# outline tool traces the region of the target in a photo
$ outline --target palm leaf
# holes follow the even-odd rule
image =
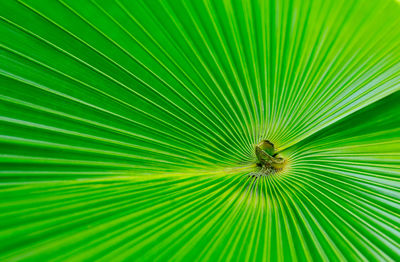
[[[0,4],[0,162],[0,256],[1,260],[151,260],[214,261],[218,260],[285,261],[307,260],[356,261],[400,261],[399,207],[400,92],[400,5],[394,0],[351,1],[293,0],[169,1],[25,0],[3,0]],[[272,141],[287,163],[283,171],[253,179],[247,175],[257,170],[254,147],[262,138]]]

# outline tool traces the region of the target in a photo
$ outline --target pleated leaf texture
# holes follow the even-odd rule
[[[400,2],[392,0],[134,0],[21,0],[0,0],[0,261],[367,261],[400,261],[400,186]],[[256,177],[249,175],[258,170],[255,147],[262,140],[270,140],[286,163],[282,169]]]

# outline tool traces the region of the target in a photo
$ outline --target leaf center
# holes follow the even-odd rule
[[[257,164],[260,168],[259,172],[260,174],[261,175],[268,175],[276,172],[282,170],[285,164],[285,159],[280,156],[279,155],[276,151],[273,143],[268,140],[263,140],[257,144],[255,150],[255,151],[257,158]]]

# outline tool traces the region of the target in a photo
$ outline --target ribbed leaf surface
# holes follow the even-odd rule
[[[393,0],[305,0],[215,0],[100,1],[96,0],[1,0],[0,8],[0,260],[20,260],[187,261],[400,261],[400,182],[400,4]],[[247,176],[256,168],[255,144],[264,139],[272,141],[287,161],[285,168],[278,173],[256,178]]]

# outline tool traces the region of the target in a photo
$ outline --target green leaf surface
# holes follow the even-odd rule
[[[105,0],[22,0],[1,0],[0,8],[0,261],[97,261],[400,261],[400,242],[400,3],[393,0],[306,0],[189,0]],[[281,172],[256,178],[247,175],[257,170],[255,147],[261,140],[270,140],[287,163]]]

